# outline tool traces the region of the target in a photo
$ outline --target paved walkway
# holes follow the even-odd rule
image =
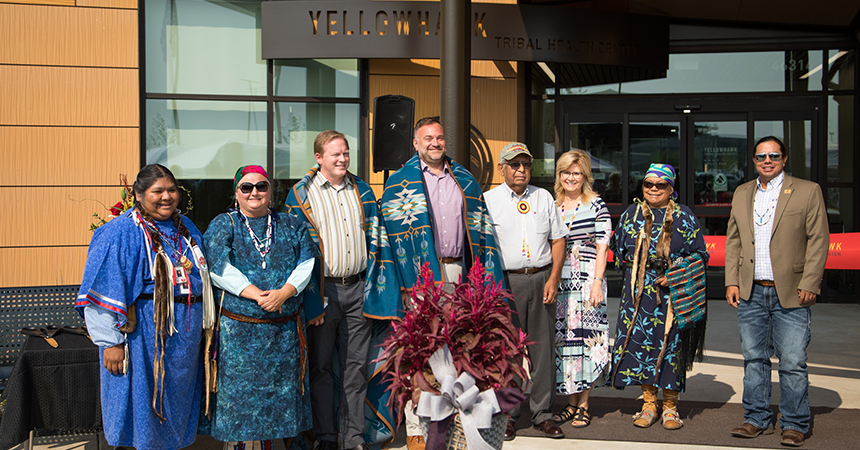
[[[860,305],[820,304],[813,307],[813,336],[809,347],[810,399],[811,406],[860,409],[860,314]],[[736,320],[736,312],[725,301],[711,300],[704,362],[696,364],[693,371],[688,374],[687,388],[682,400],[728,403],[741,403],[743,364]],[[554,450],[558,449],[611,450],[631,447],[631,443],[605,440],[578,440],[574,439],[554,440],[520,436],[503,447],[508,450]],[[108,448],[104,443],[100,446],[96,436],[80,436],[73,438],[37,438],[35,448],[39,450],[104,450]],[[593,392],[591,403],[600,402],[601,397],[638,398],[640,391],[633,388],[622,391],[601,387]],[[654,450],[665,450],[694,447],[687,445],[651,444],[636,444],[637,449]],[[618,299],[609,299],[610,323],[613,330],[618,307]],[[390,448],[405,449],[405,438],[401,433]],[[778,404],[778,389],[774,389],[772,403]],[[725,449],[734,447],[707,446],[712,449]],[[14,450],[26,450],[26,445],[20,445]],[[777,382],[777,374],[775,369],[772,375]],[[742,423],[742,417],[738,417],[737,424]]]

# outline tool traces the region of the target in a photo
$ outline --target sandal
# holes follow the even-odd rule
[[[648,408],[650,409],[644,409],[633,416],[635,426],[641,428],[648,428],[659,420],[659,417],[656,410]]]
[[[676,409],[665,409],[662,414],[662,421],[664,429],[669,430],[675,430],[679,429],[683,427],[683,422],[680,418]]]
[[[553,415],[552,420],[556,425],[561,425],[566,422],[573,419],[577,415],[578,409],[576,406],[568,404],[560,413]]]
[[[574,428],[583,428],[587,427],[590,423],[591,417],[587,409],[583,407],[579,407],[571,422],[571,426]],[[582,423],[579,424],[573,423],[577,421]]]

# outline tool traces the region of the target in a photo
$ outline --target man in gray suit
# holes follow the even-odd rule
[[[756,180],[745,183],[735,191],[728,225],[726,249],[726,298],[729,304],[738,309],[738,321],[744,359],[744,424],[731,431],[735,437],[749,438],[772,433],[771,388],[771,356],[775,353],[779,359],[781,444],[788,446],[801,447],[809,430],[810,414],[808,394],[807,347],[810,340],[811,307],[819,293],[829,245],[828,223],[823,196],[819,184],[785,175],[784,169],[787,159],[785,146],[777,137],[769,136],[757,141],[753,159],[759,176]]]

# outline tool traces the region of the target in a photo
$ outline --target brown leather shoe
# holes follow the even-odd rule
[[[782,435],[781,444],[785,446],[796,447],[801,447],[804,443],[804,434],[796,430],[790,429],[786,429],[782,431]]]
[[[504,436],[504,441],[511,441],[515,439],[516,435],[515,421],[513,420],[509,420],[507,421],[506,430]]]
[[[425,444],[423,436],[407,436],[407,450],[425,450]]]
[[[544,421],[539,424],[534,425],[534,428],[539,430],[543,433],[545,437],[556,439],[560,439],[565,437],[563,432],[555,423],[548,419]]]
[[[747,438],[754,438],[762,434],[766,435],[773,434],[774,431],[772,427],[764,428],[758,428],[753,425],[749,423],[744,423],[743,425],[732,430],[732,435],[736,437]]]

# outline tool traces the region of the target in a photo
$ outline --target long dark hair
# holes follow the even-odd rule
[[[169,178],[174,184],[178,186],[177,180],[171,171],[163,165],[157,164],[150,164],[143,167],[138,173],[132,187],[135,194],[143,196],[146,190],[162,178]],[[135,198],[135,204],[138,204],[137,198]]]
[[[138,195],[143,196],[146,190],[156,183],[160,178],[168,178],[178,187],[179,185],[173,173],[165,166],[158,164],[150,164],[143,167],[138,173],[132,188],[135,194],[135,208],[143,217],[147,221],[154,224],[154,220],[142,206],[137,199]],[[190,239],[193,245],[196,243],[189,233],[182,220],[178,209],[175,209],[171,217],[180,235]],[[162,245],[160,235],[152,229],[148,228],[154,244],[155,250],[159,251]]]

